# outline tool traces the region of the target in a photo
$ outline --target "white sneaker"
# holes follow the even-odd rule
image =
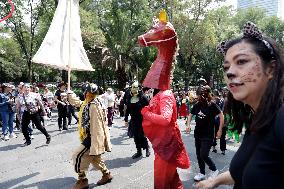
[[[29,138],[34,139],[34,136],[32,135],[29,136],[31,137]]]
[[[218,168],[216,171],[210,171],[209,175],[207,176],[209,176],[208,179],[213,179],[218,176],[219,172]]]
[[[17,138],[17,135],[15,133],[11,133],[9,136],[10,139],[15,138]]]
[[[8,135],[7,133],[6,136],[5,134],[3,139],[6,141],[10,139]]]
[[[204,174],[200,173],[199,173],[194,177],[194,181],[197,181],[198,182],[202,180],[205,180],[206,176]]]

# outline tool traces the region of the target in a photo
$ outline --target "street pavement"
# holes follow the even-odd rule
[[[49,145],[45,144],[46,140],[44,135],[35,129],[34,132],[35,139],[32,140],[32,144],[25,147],[21,147],[24,142],[22,133],[18,133],[18,138],[0,142],[0,189],[71,189],[76,180],[77,175],[75,174],[71,157],[74,150],[80,144],[76,125],[72,125],[68,131],[59,131],[55,114],[52,119],[46,125],[47,130],[52,137]],[[110,131],[113,148],[112,152],[105,153],[103,157],[114,178],[111,183],[101,186],[95,184],[102,176],[100,172],[95,170],[90,166],[87,176],[89,180],[90,188],[115,189],[153,189],[153,164],[154,158],[153,149],[150,157],[145,157],[145,151],[143,151],[143,157],[133,160],[131,157],[136,151],[134,140],[127,136],[127,129],[122,118],[115,118],[113,126]],[[194,184],[193,178],[199,171],[198,165],[196,159],[193,133],[187,135],[184,131],[185,120],[179,119],[178,121],[184,142],[191,161],[191,168],[185,170],[179,169],[178,171],[185,189],[194,189]],[[227,148],[226,155],[222,155],[219,149],[217,154],[211,152],[210,156],[216,164],[217,168],[222,172],[228,170],[230,160],[240,144],[228,143]],[[221,186],[217,189],[231,189],[231,186]],[[194,129],[194,120],[191,127]],[[208,166],[205,171],[209,173]]]

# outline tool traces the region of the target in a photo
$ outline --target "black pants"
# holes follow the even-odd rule
[[[31,141],[30,136],[28,131],[28,127],[30,123],[31,120],[36,127],[39,130],[47,137],[49,137],[49,135],[46,130],[42,125],[40,120],[40,116],[39,113],[32,114],[28,113],[30,112],[24,111],[22,118],[22,131],[25,138],[27,142],[29,142]]]
[[[136,146],[137,152],[141,152],[142,149],[148,149],[149,147],[147,139],[144,135],[143,128],[141,124],[138,124],[132,123],[133,128],[133,132],[134,140]]]
[[[124,104],[120,105],[119,104],[119,109],[120,117],[124,117]]]
[[[68,125],[71,125],[72,119],[72,115],[76,120],[78,123],[78,118],[76,114],[75,115],[75,110],[74,106],[70,105],[68,105],[68,114],[67,112],[68,116]]]
[[[213,142],[213,138],[199,138],[195,137],[196,157],[197,155],[198,164],[200,169],[200,173],[205,174],[205,163],[208,165],[210,170],[215,171],[216,171],[216,167],[214,163],[210,157],[209,158],[209,153]]]
[[[226,149],[226,137],[227,127],[223,127],[222,130],[222,134],[220,140],[220,149],[221,151],[225,151]],[[216,137],[219,127],[219,125],[215,125],[215,136],[213,141],[213,145],[215,148],[217,144],[217,140]]]
[[[58,123],[59,129],[62,129],[62,121],[63,123],[63,129],[67,129],[67,106],[63,106],[61,105],[59,106],[58,107]]]

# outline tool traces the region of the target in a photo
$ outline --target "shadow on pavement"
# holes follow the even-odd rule
[[[110,170],[112,169],[124,167],[131,167],[132,165],[133,164],[142,159],[143,158],[141,155],[141,158],[132,159],[132,157],[120,158],[118,158],[110,160],[105,160],[106,165],[107,165]]]
[[[18,184],[31,178],[40,174],[41,173],[37,172],[35,173],[21,177],[7,181],[3,183],[0,183],[1,188],[2,188],[5,189],[3,188],[7,189]],[[25,187],[18,187],[16,188],[21,188],[21,189]]]
[[[9,145],[0,147],[0,151],[6,151],[13,150],[17,148],[22,146],[22,144],[16,144],[14,145]]]
[[[130,145],[128,144],[124,144],[121,142],[125,142],[123,141],[130,139],[127,135],[127,133],[124,133],[118,137],[114,138],[111,138],[111,143],[114,145]]]
[[[57,178],[53,179],[45,180],[35,183],[24,185],[20,185],[17,187],[16,187],[12,189],[17,189],[30,188],[37,187],[39,189],[68,189],[72,188],[72,187],[76,181],[77,180],[73,177],[68,177],[64,178]]]

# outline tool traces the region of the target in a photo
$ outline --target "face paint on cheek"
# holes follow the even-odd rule
[[[253,70],[255,70],[256,75],[259,79],[262,75],[261,70],[261,61],[259,57],[258,57],[254,66],[253,65]]]
[[[254,77],[254,73],[252,72],[250,72],[246,74],[241,77],[241,81],[242,83],[251,82],[255,82],[254,79],[255,81]]]

